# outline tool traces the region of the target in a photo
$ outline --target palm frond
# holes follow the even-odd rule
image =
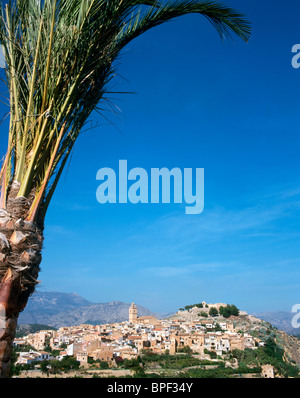
[[[0,12],[0,42],[2,46],[6,65],[6,81],[10,96],[10,123],[7,154],[4,159],[0,175],[0,206],[5,207],[9,185],[16,180],[20,186],[18,196],[28,197],[33,191],[35,197],[28,214],[28,219],[33,220],[44,205],[44,215],[64,167],[80,132],[97,106],[105,101],[105,95],[109,90],[109,85],[115,74],[115,64],[123,48],[131,41],[150,29],[172,19],[191,13],[195,13],[209,20],[222,38],[236,35],[244,40],[248,40],[250,33],[250,25],[245,17],[229,7],[214,1],[188,0],[174,0],[166,2],[150,0],[10,0],[7,5],[2,5]]]

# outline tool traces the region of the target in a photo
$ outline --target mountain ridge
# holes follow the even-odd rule
[[[47,292],[43,292],[37,291],[31,296],[25,309],[20,314],[18,324],[43,324],[55,327],[70,326],[86,323],[95,324],[121,322],[127,320],[129,315],[129,307],[132,303],[126,303],[116,300],[104,303],[96,303],[89,301],[75,293]],[[137,304],[138,316],[148,316],[152,315],[157,317],[160,316]]]

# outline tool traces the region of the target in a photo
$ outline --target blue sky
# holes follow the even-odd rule
[[[300,197],[299,156],[300,70],[292,67],[292,45],[300,43],[299,2],[292,0],[284,8],[281,1],[225,1],[247,15],[253,24],[252,39],[247,44],[236,38],[222,42],[207,20],[195,15],[186,16],[154,29],[129,44],[120,60],[112,90],[131,92],[136,94],[112,94],[111,98],[118,109],[117,114],[107,110],[104,115],[109,121],[94,114],[92,121],[97,127],[82,134],[77,142],[68,171],[63,175],[46,217],[45,240],[39,291],[75,292],[92,301],[103,302],[114,300],[137,303],[157,312],[172,312],[185,305],[204,301],[232,303],[249,312],[276,310],[291,310],[292,305],[300,302]],[[117,171],[119,159],[127,159],[129,168],[141,167],[149,171],[154,167],[205,168],[205,210],[199,215],[185,215],[184,204],[99,204],[96,199],[97,186],[96,173],[101,167],[110,167]],[[1,154],[5,151],[7,127],[7,120],[1,126]],[[7,109],[0,104],[1,117]]]

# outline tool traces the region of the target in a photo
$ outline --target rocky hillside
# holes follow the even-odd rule
[[[299,339],[284,332],[280,330],[276,330],[276,342],[278,345],[283,347],[287,358],[293,361],[299,366],[300,366],[300,341]]]
[[[284,331],[279,329],[268,321],[259,318],[244,311],[239,311],[239,315],[226,318],[233,322],[236,330],[246,332],[265,341],[269,337],[273,338],[278,346],[283,349],[285,353],[285,357],[288,362],[295,363],[300,367],[300,340],[294,336],[288,334]],[[210,319],[199,315],[203,310],[196,307],[193,307],[187,310],[180,310],[170,318],[190,321],[192,320],[196,321],[199,320]],[[224,320],[226,319],[221,316],[212,317],[216,322]],[[218,307],[218,304],[209,304],[206,310],[206,313],[210,307]],[[226,304],[222,305],[226,307]]]
[[[74,293],[40,292],[35,292],[30,299],[25,309],[20,315],[18,324],[42,324],[56,327],[77,325],[85,323],[94,324],[101,324],[119,322],[128,320],[130,303],[126,303],[118,301],[114,301],[106,303],[94,303],[87,300]],[[137,304],[138,316],[156,315],[147,309]]]

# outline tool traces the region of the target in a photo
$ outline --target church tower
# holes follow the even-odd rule
[[[132,323],[136,323],[137,321],[137,308],[135,304],[133,302],[129,308],[129,322]]]

